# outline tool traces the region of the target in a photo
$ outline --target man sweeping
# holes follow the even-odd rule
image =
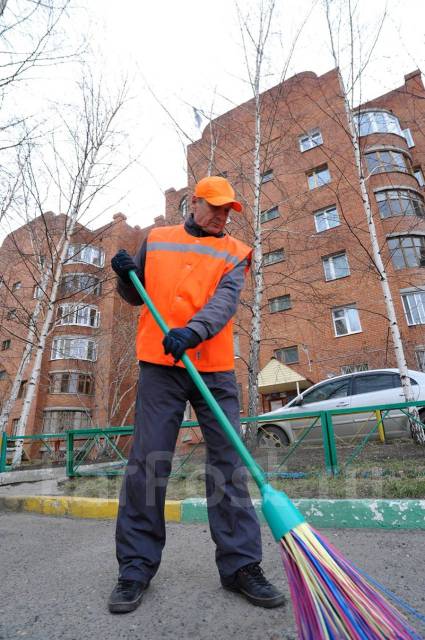
[[[250,262],[251,248],[223,232],[231,211],[242,212],[229,181],[221,177],[207,177],[197,182],[192,199],[192,212],[180,226],[153,228],[134,259],[121,249],[111,261],[112,267],[119,277],[118,292],[131,305],[143,304],[128,275],[130,270],[135,270],[159,312],[171,328],[165,339],[146,306],[142,307],[137,330],[136,346],[140,369],[136,405],[134,438],[122,487],[116,530],[116,547],[119,570],[118,581],[109,599],[109,610],[113,613],[125,613],[136,609],[159,567],[166,536],[164,510],[167,481],[171,470],[172,457],[187,401],[194,408],[206,445],[206,490],[209,522],[212,538],[216,546],[216,562],[223,588],[241,593],[250,603],[269,608],[284,605],[285,597],[265,577],[261,568],[261,534],[258,520],[247,490],[245,469],[180,360],[185,350],[237,432],[240,428],[240,412],[234,366],[232,322]]]

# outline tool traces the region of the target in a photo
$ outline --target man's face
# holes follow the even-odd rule
[[[192,200],[193,210],[193,215],[195,223],[205,231],[205,232],[216,235],[221,233],[225,226],[231,210],[231,205],[229,204],[218,206],[211,205],[205,200],[193,196]]]

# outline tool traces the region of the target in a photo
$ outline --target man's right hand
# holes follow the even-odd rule
[[[133,270],[137,271],[137,266],[134,261],[132,257],[128,254],[126,250],[120,249],[117,253],[111,260],[111,264],[112,268],[119,277],[126,282],[130,282],[129,271]]]

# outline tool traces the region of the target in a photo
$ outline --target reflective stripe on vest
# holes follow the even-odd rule
[[[185,232],[183,225],[172,227],[157,227],[148,234],[145,270],[145,282],[147,291],[159,312],[164,318],[170,328],[185,326],[202,307],[211,299],[222,277],[245,259],[250,260],[251,249],[241,242],[227,235],[222,238],[208,237],[196,238]],[[200,344],[197,348],[188,350],[188,355],[200,371],[222,371],[234,369],[232,319],[218,334]],[[137,356],[139,360],[170,366],[174,364],[172,356],[164,355],[162,343],[163,336],[145,305],[143,304],[139,320],[136,342]],[[183,366],[181,362],[177,366]]]

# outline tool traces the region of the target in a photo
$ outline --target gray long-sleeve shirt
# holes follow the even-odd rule
[[[235,266],[233,270],[222,277],[213,296],[203,308],[188,322],[187,326],[193,330],[204,340],[211,338],[219,332],[235,314],[239,301],[241,291],[244,284],[247,261],[246,259]],[[118,277],[117,290],[120,296],[131,305],[141,305],[142,301],[139,295],[131,283],[127,283]],[[144,273],[146,258],[146,241],[144,241],[134,258],[139,276],[143,284],[145,284]],[[193,217],[189,216],[185,223],[185,230],[191,235],[197,237],[204,237],[210,235],[206,233],[194,222]]]

